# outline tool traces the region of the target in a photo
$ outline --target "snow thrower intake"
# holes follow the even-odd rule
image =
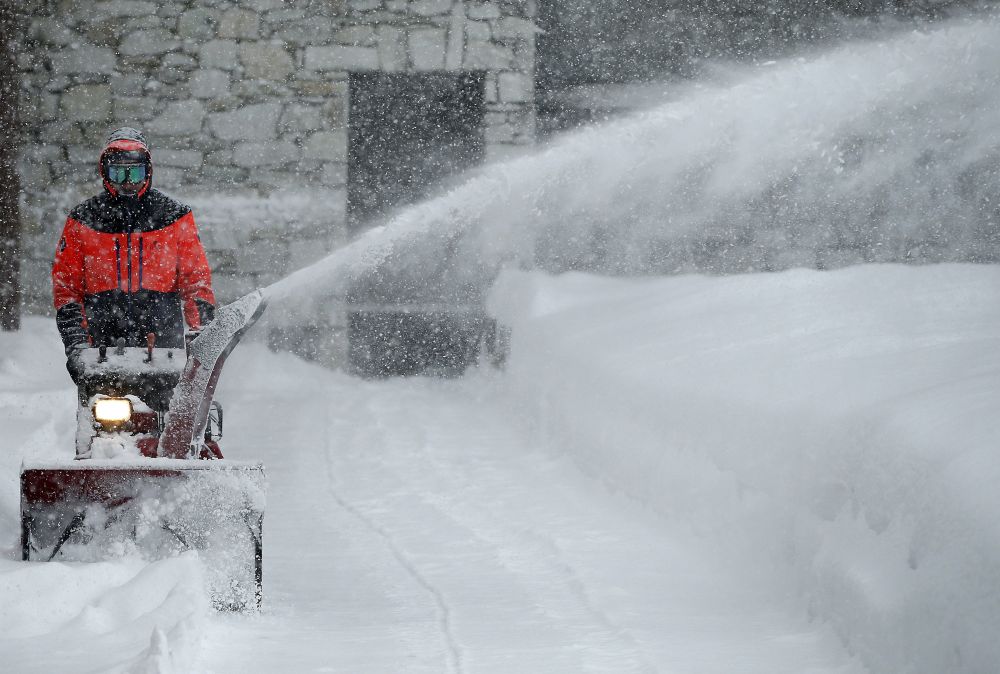
[[[97,561],[132,554],[155,560],[195,549],[205,562],[207,587],[217,608],[225,610],[254,610],[260,607],[262,582],[262,530],[265,490],[263,465],[224,459],[217,442],[222,433],[222,408],[213,398],[224,361],[248,328],[261,316],[267,302],[258,290],[218,310],[216,317],[186,348],[158,348],[151,333],[146,347],[104,346],[83,350],[78,380],[79,402],[75,460],[22,464],[21,477],[22,559],[27,560]]]

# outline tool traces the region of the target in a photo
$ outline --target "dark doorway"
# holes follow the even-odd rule
[[[482,162],[484,155],[483,121],[485,112],[484,73],[431,73],[415,74],[351,73],[349,85],[350,103],[347,200],[349,226],[355,231],[369,221],[387,214],[396,208],[417,202],[429,196],[448,178]]]

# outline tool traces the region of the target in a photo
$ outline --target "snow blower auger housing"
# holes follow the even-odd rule
[[[263,465],[224,459],[216,441],[222,433],[222,408],[212,399],[224,361],[247,329],[259,318],[267,303],[259,290],[218,310],[216,317],[185,349],[158,348],[152,335],[146,347],[87,348],[82,355],[75,460],[24,463],[20,473],[23,560],[98,561],[134,553],[148,559],[159,559],[195,549],[205,562],[206,582],[216,608],[227,610],[257,610],[262,600],[262,531],[265,491]]]

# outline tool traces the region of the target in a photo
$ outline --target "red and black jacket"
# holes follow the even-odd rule
[[[113,344],[123,337],[127,346],[145,346],[147,333],[156,333],[158,346],[182,347],[185,326],[197,330],[213,316],[215,300],[211,285],[211,274],[190,208],[154,189],[149,189],[141,199],[120,198],[106,192],[82,203],[70,212],[56,252],[52,273],[54,302],[57,313],[57,323],[66,348],[88,342],[92,345]]]

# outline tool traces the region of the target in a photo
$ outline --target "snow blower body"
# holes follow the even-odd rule
[[[262,293],[258,290],[218,310],[216,317],[185,349],[158,348],[152,335],[146,347],[89,348],[82,353],[75,458],[62,461],[24,462],[20,474],[23,560],[97,561],[133,554],[149,559],[160,559],[195,549],[205,562],[206,584],[217,609],[254,610],[260,606],[262,579],[262,532],[265,484],[262,464],[225,460],[217,443],[222,433],[222,407],[212,399],[224,361],[247,329],[259,318],[266,304]]]

